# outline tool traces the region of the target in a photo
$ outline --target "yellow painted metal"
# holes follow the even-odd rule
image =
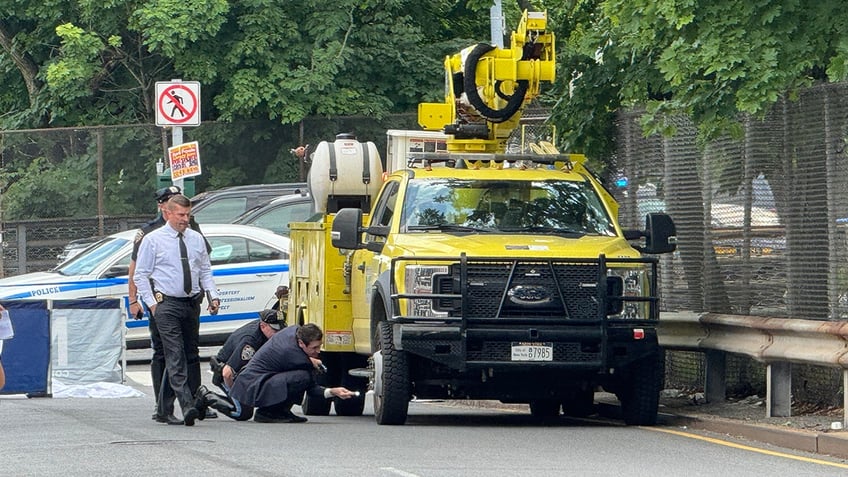
[[[291,223],[290,295],[288,313],[290,323],[314,323],[321,327],[324,332],[324,351],[353,351],[354,347],[352,329],[351,301],[346,289],[344,268],[345,256],[332,246],[330,237],[333,215],[325,215],[319,222]]]
[[[553,83],[556,75],[555,35],[547,30],[547,12],[529,12],[525,11],[516,30],[511,33],[509,48],[494,47],[480,56],[473,73],[477,92],[484,105],[497,111],[506,110],[507,101],[503,96],[510,97],[515,93],[519,81],[526,82],[526,94],[515,114],[509,117],[492,118],[478,112],[468,99],[463,84],[454,84],[470,73],[466,64],[467,59],[476,46],[469,47],[445,58],[445,99],[443,103],[420,103],[418,120],[421,127],[427,130],[440,131],[451,125],[475,123],[485,127],[488,132],[487,137],[451,137],[448,141],[448,150],[455,152],[504,152],[509,134],[518,126],[523,107],[539,95],[541,82]]]

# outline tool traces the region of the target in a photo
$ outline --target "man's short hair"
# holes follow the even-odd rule
[[[190,207],[191,203],[189,199],[185,196],[181,194],[171,196],[168,200],[168,203],[176,205],[183,207]]]
[[[323,332],[318,326],[313,323],[309,323],[299,327],[296,332],[296,337],[304,343],[307,344],[311,343],[317,340],[322,340],[323,336]]]

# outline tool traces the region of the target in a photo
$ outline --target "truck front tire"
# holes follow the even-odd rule
[[[659,396],[664,384],[664,352],[660,350],[635,362],[627,368],[628,381],[626,385],[617,393],[621,404],[622,416],[626,425],[651,426],[656,425],[658,414]]]
[[[391,323],[383,321],[377,324],[375,342],[379,344],[379,349],[374,355],[374,410],[377,423],[381,425],[401,425],[405,423],[408,413],[408,408],[410,397],[410,386],[409,367],[406,352],[394,348]]]

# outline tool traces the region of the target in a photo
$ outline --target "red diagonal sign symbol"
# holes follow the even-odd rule
[[[164,90],[159,99],[158,106],[163,117],[170,122],[181,124],[192,120],[197,110],[198,101],[193,91],[185,85],[173,85]],[[180,96],[181,91],[187,93],[187,99]],[[181,116],[177,117],[178,110]],[[188,106],[184,103],[190,103]],[[171,107],[169,111],[167,106]]]

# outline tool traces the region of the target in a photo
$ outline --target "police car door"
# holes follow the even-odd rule
[[[213,276],[221,301],[221,307],[217,315],[212,316],[206,311],[207,305],[204,301],[201,313],[201,328],[204,333],[233,329],[239,323],[256,319],[258,312],[271,306],[274,292],[278,285],[288,285],[288,252],[245,237],[232,235],[230,236],[206,236],[211,248],[210,256],[213,272]]]

